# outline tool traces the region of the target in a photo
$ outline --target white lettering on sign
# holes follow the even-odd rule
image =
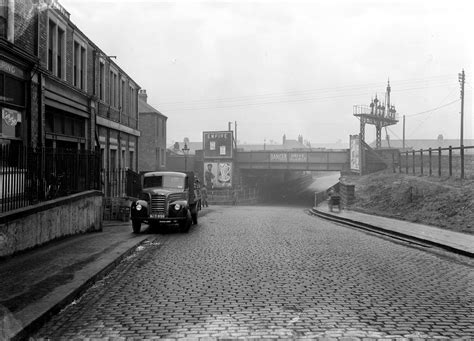
[[[21,122],[21,113],[15,110],[4,108],[2,110],[2,117],[6,124],[10,126],[17,126],[15,125],[19,122]]]
[[[292,162],[307,162],[307,154],[305,153],[292,153],[290,154],[289,155],[289,161]]]
[[[275,162],[287,162],[287,154],[285,153],[270,153],[270,161]]]
[[[230,134],[228,133],[206,133],[205,136],[209,139],[223,139],[230,138]]]
[[[0,60],[0,70],[16,76],[20,76],[23,77],[23,72],[17,67],[9,63]]]

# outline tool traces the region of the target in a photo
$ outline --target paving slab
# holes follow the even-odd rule
[[[136,247],[151,236],[145,234],[133,235],[130,222],[108,221],[104,222],[103,231],[72,236],[59,240],[51,242],[43,246],[0,260],[0,328],[0,339],[14,338],[19,339],[25,338],[30,330],[41,324],[52,315],[71,302],[98,279],[112,269],[116,263],[128,254],[134,251]]]
[[[327,203],[323,203],[311,209],[316,213],[319,212],[324,214],[354,222],[358,222],[369,225],[373,228],[395,233],[399,235],[403,235],[417,239],[455,251],[474,258],[474,235],[467,234],[427,225],[396,219],[367,214],[351,210],[344,209],[340,211],[336,209],[331,212],[328,207]]]

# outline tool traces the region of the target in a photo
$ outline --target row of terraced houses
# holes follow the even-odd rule
[[[143,160],[156,159],[152,169],[160,169],[166,167],[166,117],[146,103],[146,91],[117,64],[114,56],[110,56],[85,35],[70,19],[70,14],[55,0],[0,0],[0,108],[2,115],[0,130],[1,160],[0,170],[3,211],[8,211],[8,199],[25,195],[24,201],[33,202],[45,200],[52,183],[56,190],[60,184],[71,192],[93,189],[100,189],[107,197],[122,196],[126,194],[125,170],[138,173],[142,158],[139,162],[139,143],[141,136],[139,124],[139,108],[144,110],[143,119],[148,120],[144,126],[156,126],[151,137],[152,145],[144,144],[151,153]],[[11,174],[18,169],[22,170],[12,178]]]

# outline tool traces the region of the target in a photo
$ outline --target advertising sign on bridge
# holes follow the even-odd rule
[[[360,145],[359,136],[357,135],[350,135],[350,169],[354,171],[361,171],[360,166]]]
[[[287,162],[287,154],[285,153],[272,153],[274,152],[270,153],[270,161],[273,162]]]
[[[212,132],[203,132],[203,155],[204,159],[232,159],[233,155],[233,131],[214,131]]]
[[[303,163],[307,162],[307,153],[289,153],[289,162],[303,162]]]
[[[289,162],[292,163],[303,163],[307,162],[307,153],[297,153],[275,152],[271,152],[270,155],[270,162],[274,162],[285,163]]]

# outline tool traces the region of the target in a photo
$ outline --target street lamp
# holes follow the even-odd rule
[[[187,170],[187,157],[190,150],[188,147],[186,143],[185,143],[183,148],[182,149],[184,157],[184,159],[185,173]]]

